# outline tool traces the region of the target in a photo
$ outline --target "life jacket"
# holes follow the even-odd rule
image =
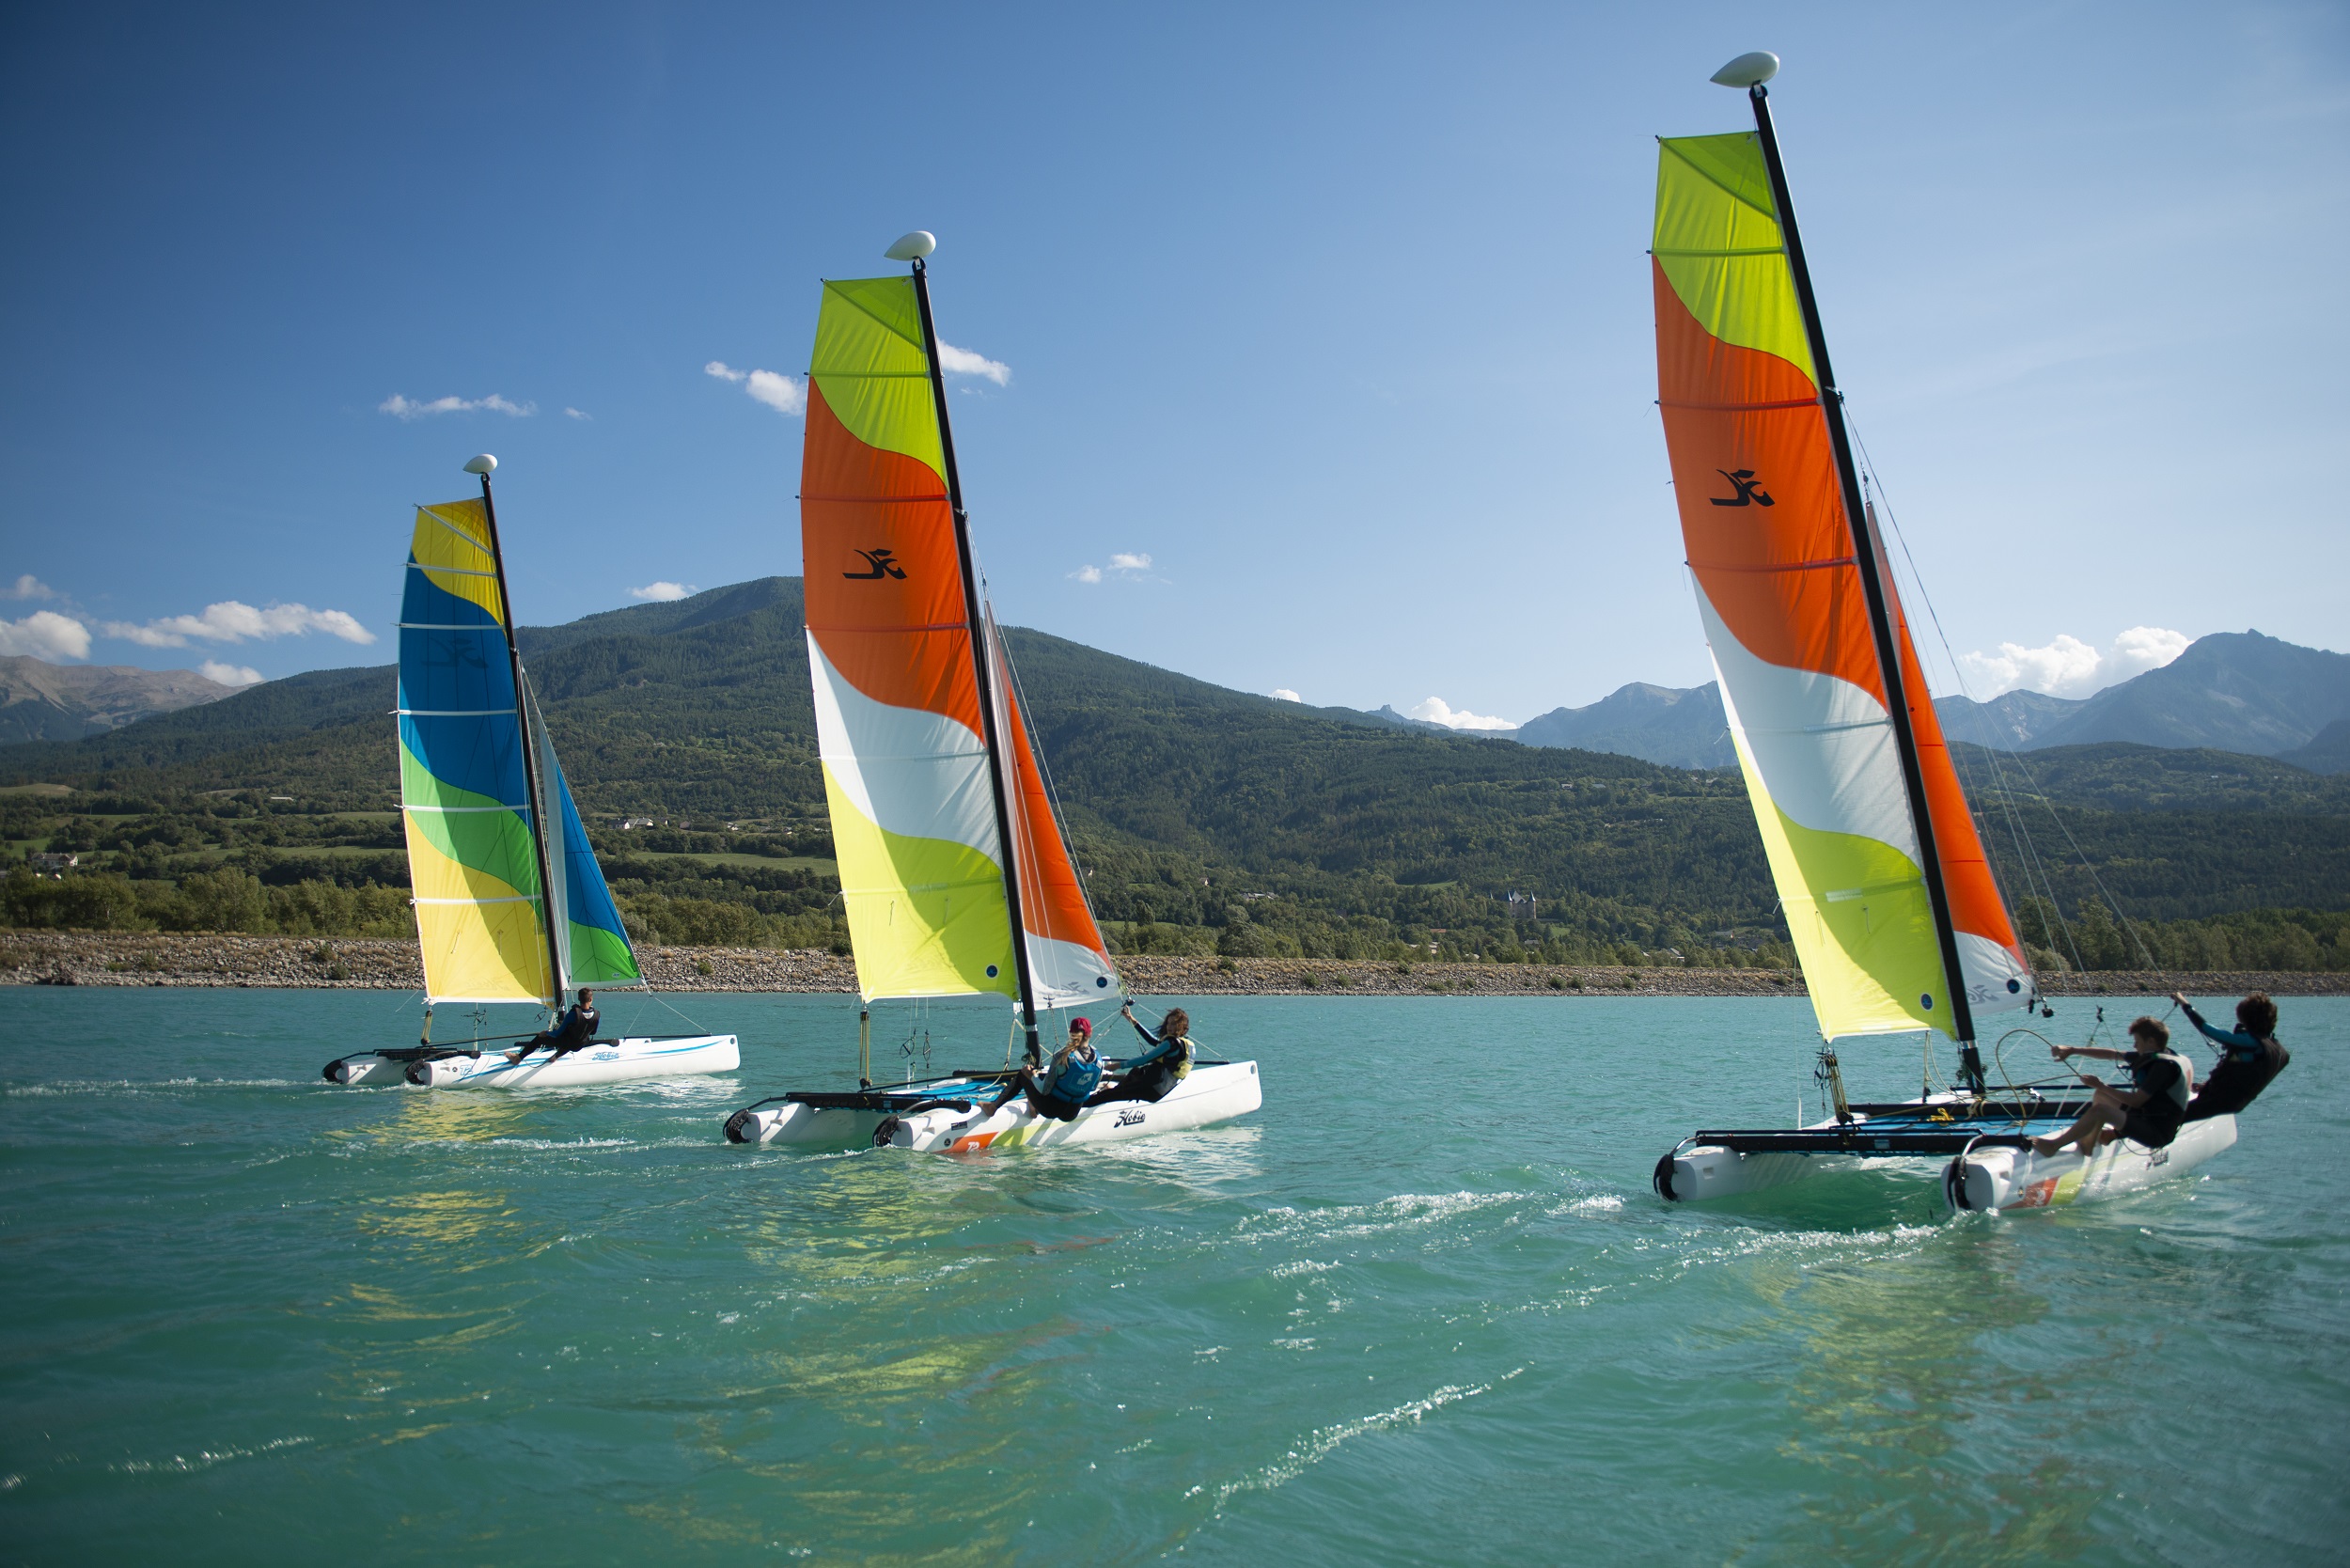
[[[2185,1121],[2196,1121],[2243,1110],[2263,1092],[2271,1081],[2290,1063],[2290,1052],[2270,1036],[2259,1041],[2257,1053],[2248,1055],[2235,1047],[2229,1047],[2186,1111]]]
[[[2127,1062],[2135,1085],[2144,1088],[2144,1076],[2155,1061],[2167,1059],[2177,1069],[2175,1076],[2159,1096],[2151,1097],[2141,1108],[2153,1119],[2175,1123],[2183,1121],[2192,1094],[2193,1068],[2188,1059],[2175,1051],[2167,1049],[2143,1057],[2132,1054]]]
[[[562,1019],[554,1036],[556,1043],[574,1047],[586,1044],[594,1035],[601,1020],[600,1011],[591,1007],[584,1009],[574,1006]]]
[[[1069,1049],[1059,1071],[1042,1091],[1047,1097],[1081,1105],[1099,1085],[1102,1075],[1099,1055],[1089,1043],[1074,1044]]]

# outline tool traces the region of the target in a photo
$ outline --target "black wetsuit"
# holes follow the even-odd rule
[[[1164,1098],[1189,1072],[1196,1050],[1188,1036],[1159,1037],[1147,1029],[1137,1021],[1129,1019],[1151,1050],[1124,1063],[1120,1082],[1092,1095],[1087,1103],[1092,1105],[1129,1101],[1154,1103]]]
[[[540,1033],[523,1049],[525,1055],[543,1046],[553,1046],[557,1057],[579,1050],[591,1043],[601,1021],[599,1009],[575,1005],[566,1012],[556,1029]]]
[[[2220,1047],[2223,1057],[2206,1079],[2184,1115],[2190,1121],[2241,1111],[2256,1099],[2290,1061],[2290,1053],[2273,1037],[2256,1037],[2241,1031],[2219,1029],[2210,1025],[2191,1006],[2184,1009],[2186,1016],[2205,1038]]]

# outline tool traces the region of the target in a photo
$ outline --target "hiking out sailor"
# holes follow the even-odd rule
[[[1196,1056],[1195,1044],[1187,1036],[1189,1021],[1185,1009],[1169,1009],[1155,1034],[1135,1018],[1130,1001],[1121,1006],[1120,1013],[1135,1028],[1146,1046],[1144,1053],[1122,1063],[1122,1074],[1116,1083],[1094,1093],[1086,1103],[1089,1105],[1129,1101],[1154,1103],[1162,1099],[1189,1074]]]
[[[1103,1076],[1100,1058],[1091,1042],[1091,1026],[1089,1018],[1077,1015],[1070,1020],[1068,1042],[1042,1067],[1025,1067],[1008,1083],[999,1098],[987,1108],[991,1114],[1025,1093],[1030,1106],[1040,1115],[1058,1121],[1073,1121]]]
[[[2207,1023],[2182,993],[2173,992],[2171,997],[2204,1038],[2220,1047],[2221,1058],[2186,1108],[2184,1121],[2191,1121],[2244,1110],[2290,1062],[2290,1054],[2274,1036],[2280,1011],[2265,992],[2251,992],[2237,1004],[2235,1030],[2220,1029]]]
[[[520,1062],[524,1058],[541,1047],[552,1047],[556,1060],[591,1043],[601,1022],[600,1012],[592,1004],[592,990],[584,988],[579,991],[576,1003],[565,1012],[554,1029],[540,1032],[525,1044],[507,1054],[509,1062]]]
[[[2051,1046],[2051,1055],[2063,1061],[2076,1055],[2123,1063],[2132,1075],[2131,1089],[2111,1087],[2091,1074],[2080,1076],[2093,1090],[2092,1103],[2070,1128],[2054,1138],[2031,1137],[2033,1151],[2048,1156],[2073,1143],[2085,1159],[2115,1137],[2125,1137],[2149,1149],[2164,1149],[2175,1139],[2185,1117],[2192,1087],[2192,1065],[2169,1047],[2168,1027],[2150,1016],[2141,1016],[2127,1026],[2133,1047],[2128,1053],[2098,1047]]]

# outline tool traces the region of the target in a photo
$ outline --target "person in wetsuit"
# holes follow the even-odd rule
[[[2051,1055],[2063,1061],[2076,1055],[2123,1062],[2132,1075],[2131,1089],[2117,1089],[2088,1074],[2081,1076],[2093,1090],[2092,1104],[2065,1132],[2053,1138],[2031,1137],[2034,1152],[2050,1156],[2072,1143],[2085,1159],[2115,1136],[2125,1137],[2150,1149],[2163,1149],[2174,1140],[2185,1119],[2192,1086],[2192,1064],[2169,1048],[2168,1027],[2152,1017],[2142,1016],[2129,1026],[2133,1050],[2127,1053],[2104,1048],[2051,1046]]]
[[[1008,1083],[999,1098],[987,1108],[991,1115],[1024,1093],[1035,1113],[1058,1121],[1073,1121],[1084,1107],[1102,1076],[1100,1058],[1091,1043],[1090,1019],[1079,1016],[1071,1018],[1069,1042],[1042,1068],[1025,1067]]]
[[[2207,1023],[2182,993],[2173,992],[2171,997],[2197,1029],[2221,1050],[2221,1058],[2186,1108],[2184,1120],[2190,1121],[2242,1111],[2290,1062],[2290,1053],[2274,1038],[2279,1013],[2276,1003],[2263,992],[2250,993],[2237,1004],[2235,1030],[2219,1029]]]
[[[554,1030],[540,1032],[525,1044],[507,1054],[509,1062],[518,1063],[530,1054],[542,1047],[552,1047],[556,1060],[591,1043],[601,1022],[600,1012],[592,1004],[592,990],[584,988],[579,992],[576,1003],[565,1012]]]
[[[1121,1015],[1133,1026],[1147,1048],[1142,1055],[1125,1061],[1119,1082],[1093,1094],[1086,1104],[1091,1105],[1128,1101],[1154,1103],[1162,1099],[1189,1074],[1197,1050],[1187,1034],[1188,1013],[1182,1008],[1168,1010],[1155,1034],[1134,1017],[1130,1002],[1120,1007]]]

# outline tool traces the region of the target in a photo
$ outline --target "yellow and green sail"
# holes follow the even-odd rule
[[[642,983],[634,953],[541,724],[525,725],[506,646],[506,614],[482,501],[471,499],[418,509],[402,604],[398,712],[403,815],[428,997],[437,1002],[556,1001],[571,987]],[[544,810],[532,799],[524,745],[535,745]],[[541,823],[548,824],[547,879],[540,874]],[[556,913],[552,942],[547,923],[549,907]]]

